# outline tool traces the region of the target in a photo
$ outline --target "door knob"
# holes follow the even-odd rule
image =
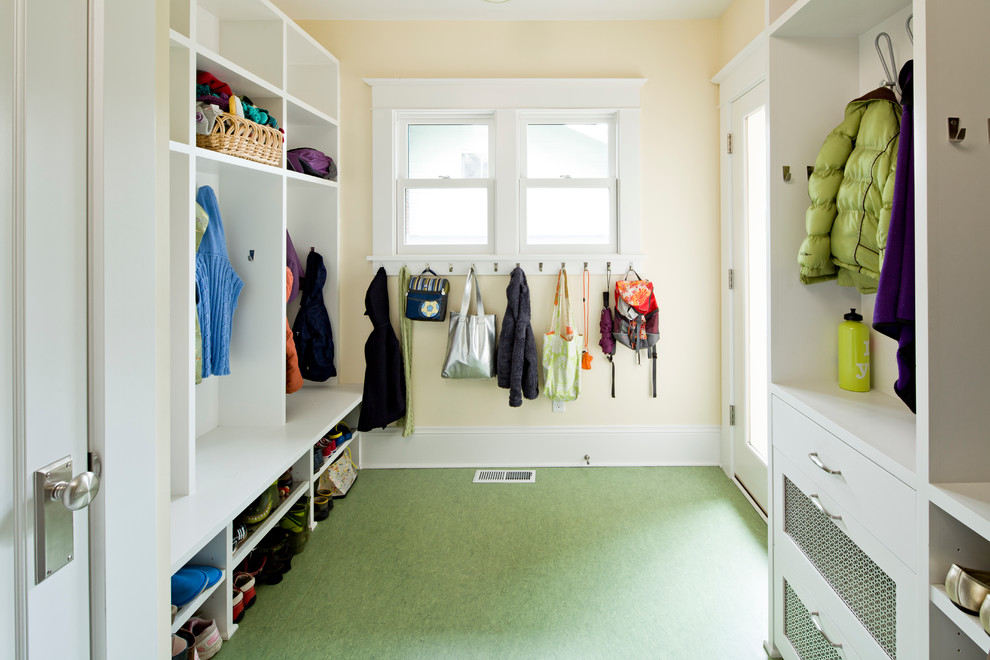
[[[92,502],[99,492],[102,470],[98,456],[90,454],[90,469],[73,477],[72,458],[68,456],[35,471],[35,551],[36,583],[40,583],[74,559],[74,545],[73,512],[84,508]]]
[[[50,496],[53,501],[60,501],[67,509],[74,511],[84,508],[90,504],[99,492],[101,480],[95,472],[87,471],[81,473],[68,481],[60,481],[51,486]]]

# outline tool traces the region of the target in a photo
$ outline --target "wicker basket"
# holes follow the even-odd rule
[[[230,155],[273,166],[280,167],[283,136],[279,130],[250,121],[229,113],[223,112],[217,118],[209,135],[196,134],[196,146]]]

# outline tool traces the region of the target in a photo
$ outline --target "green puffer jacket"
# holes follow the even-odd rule
[[[809,192],[812,202],[806,214],[807,237],[801,246],[798,259],[801,269],[801,281],[806,284],[835,279],[843,286],[856,286],[861,293],[876,293],[883,253],[885,248],[892,204],[901,110],[894,94],[886,88],[880,88],[847,104],[844,121],[830,133],[817,156],[814,172],[809,179]]]

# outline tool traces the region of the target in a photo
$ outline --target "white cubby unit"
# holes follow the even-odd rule
[[[296,501],[314,494],[313,445],[338,422],[355,428],[361,400],[361,386],[306,381],[300,392],[285,394],[285,323],[294,319],[299,300],[286,309],[286,230],[290,234],[304,266],[311,247],[323,256],[328,275],[323,294],[340,354],[338,284],[340,210],[338,182],[292,172],[286,167],[285,149],[314,146],[339,161],[339,62],[267,0],[171,0],[169,116],[171,361],[171,572],[191,562],[214,565],[225,573],[221,584],[181,611],[172,626],[176,628],[197,610],[216,620],[225,639],[236,629],[231,617],[231,579],[233,569]],[[195,385],[195,208],[197,189],[209,184],[217,195],[230,262],[244,283],[233,318],[229,376],[211,376]],[[196,146],[195,122],[196,72],[207,71],[274,116],[285,135],[279,166],[266,165]],[[295,480],[289,496],[281,500],[276,511],[232,551],[234,519],[290,466]]]
[[[978,618],[952,605],[943,586],[950,564],[990,570],[990,432],[982,411],[990,397],[990,347],[985,339],[990,314],[983,288],[990,279],[990,263],[980,252],[990,238],[990,224],[983,221],[984,182],[990,179],[990,86],[974,81],[970,73],[990,65],[990,44],[984,34],[990,23],[990,6],[984,0],[767,0],[770,25],[764,34],[769,88],[771,404],[771,638],[784,657],[941,658],[986,659],[990,641]],[[875,297],[830,283],[800,284],[796,257],[805,233],[805,213],[809,203],[805,166],[813,164],[826,135],[841,121],[846,103],[876,88],[885,77],[873,41],[881,31],[891,36],[897,68],[914,59],[917,415],[910,412],[891,390],[897,375],[895,342],[871,330],[873,391],[861,395],[837,387],[836,328],[849,308],[859,308],[870,323]],[[843,561],[821,562],[808,526],[830,540],[830,552],[843,553]],[[969,132],[961,142],[949,139],[950,117]],[[788,182],[780,175],[784,166],[803,174]]]

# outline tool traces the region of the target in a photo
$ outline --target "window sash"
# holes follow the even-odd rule
[[[618,149],[617,144],[617,115],[613,112],[590,111],[582,114],[559,114],[548,112],[520,112],[519,119],[519,177],[527,180],[529,159],[528,146],[529,125],[607,124],[608,128],[608,166],[607,175],[611,178],[617,178]]]
[[[578,253],[599,254],[617,254],[618,235],[617,178],[591,179],[525,179],[520,180],[519,191],[519,225],[520,229],[519,244],[520,254],[539,254],[543,253],[560,254]],[[608,237],[607,242],[599,244],[560,242],[552,244],[528,242],[528,193],[529,189],[568,189],[572,190],[589,189],[608,189],[609,202]]]
[[[396,245],[398,254],[427,254],[446,253],[453,254],[490,253],[494,252],[495,238],[495,180],[490,179],[396,179]],[[406,242],[406,190],[423,190],[424,189],[446,190],[467,189],[485,190],[487,199],[486,214],[486,227],[487,239],[486,243],[470,244],[411,244]]]

